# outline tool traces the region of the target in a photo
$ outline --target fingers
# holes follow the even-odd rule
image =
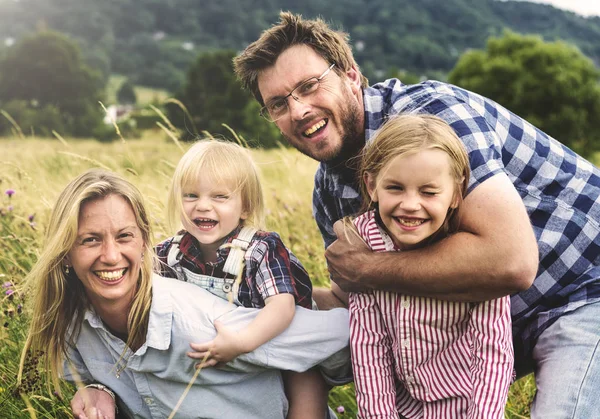
[[[333,228],[335,234],[337,238],[343,237],[345,236],[344,231],[345,231],[345,227],[343,221],[341,220],[339,220],[334,223]]]
[[[202,360],[207,357],[210,357],[211,352],[209,351],[190,351],[186,353],[188,357],[195,359]]]
[[[190,343],[190,347],[196,352],[205,352],[203,353],[209,352],[214,345],[214,341],[208,341],[210,342],[200,343]]]
[[[220,365],[219,361],[213,358],[210,358],[206,360],[206,361],[194,364],[196,369],[205,368],[216,367]]]

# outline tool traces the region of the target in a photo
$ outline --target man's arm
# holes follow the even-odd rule
[[[535,278],[539,263],[537,244],[526,210],[519,195],[505,174],[497,174],[477,186],[466,198],[461,206],[459,232],[433,245],[412,251],[373,253],[363,244],[355,240],[349,243],[344,239],[342,224],[338,222],[334,227],[339,238],[325,252],[332,279],[345,291],[361,290],[366,288],[381,289],[408,294],[458,301],[482,301],[514,293],[528,288]]]

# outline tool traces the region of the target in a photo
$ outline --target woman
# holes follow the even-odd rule
[[[141,194],[132,184],[115,174],[95,169],[86,172],[70,183],[60,195],[50,218],[45,247],[26,282],[33,293],[33,317],[21,361],[21,370],[28,352],[42,349],[49,383],[60,393],[59,382],[64,367],[64,378],[88,386],[79,389],[71,403],[75,417],[115,417],[115,399],[127,416],[139,418],[167,417],[175,408],[188,383],[193,379],[196,361],[188,356],[189,343],[213,339],[220,324],[239,330],[252,321],[259,310],[235,307],[194,285],[153,275],[154,258],[151,245],[151,229]],[[330,356],[346,349],[348,341],[347,313],[344,309],[321,312],[299,309],[287,331],[255,351],[241,356],[219,369],[203,369],[177,411],[177,417],[284,418],[287,412],[287,403],[278,369],[303,371],[326,360],[325,367],[336,367],[338,359]]]

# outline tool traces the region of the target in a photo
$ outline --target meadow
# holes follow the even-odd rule
[[[70,418],[69,400],[72,390],[66,390],[63,400],[48,389],[34,358],[26,364],[25,379],[19,386],[16,381],[20,352],[28,324],[27,294],[18,287],[37,258],[44,239],[44,231],[53,203],[62,189],[72,178],[88,168],[102,167],[119,173],[136,185],[143,193],[152,218],[156,243],[172,234],[166,223],[165,204],[169,181],[175,166],[187,145],[181,145],[161,131],[147,131],[141,139],[101,143],[91,140],[48,139],[12,137],[0,139],[0,259],[1,307],[0,350],[0,418]],[[252,154],[261,169],[268,210],[268,228],[277,231],[306,267],[315,285],[326,286],[328,279],[321,238],[311,213],[312,182],[317,163],[293,150],[283,147],[273,150],[253,150]],[[534,391],[533,379],[529,375],[513,384],[506,414],[507,418],[529,418],[529,407]],[[337,387],[331,392],[330,405],[339,412],[339,418],[354,418],[356,410],[353,385]]]

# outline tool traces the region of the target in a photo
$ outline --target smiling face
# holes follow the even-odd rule
[[[78,222],[77,238],[65,261],[72,267],[81,282],[90,301],[96,307],[105,303],[130,302],[135,294],[140,273],[142,256],[144,245],[141,231],[137,224],[135,215],[129,203],[120,196],[112,194],[105,197],[83,203],[81,207]]]
[[[423,149],[417,152],[394,157],[382,169],[376,180],[367,172],[365,180],[370,197],[373,201],[378,203],[379,214],[386,230],[398,248],[403,249],[410,249],[416,247],[439,230],[446,219],[450,208],[456,208],[458,204],[456,193],[457,186],[451,171],[450,158],[445,152],[438,149]]]
[[[304,154],[316,160],[324,162],[334,162],[344,160],[355,155],[361,149],[364,142],[362,92],[360,85],[360,73],[353,67],[342,76],[332,69],[321,81],[319,89],[309,97],[299,102],[290,97],[287,100],[288,112],[275,122],[288,142]],[[305,45],[295,45],[282,52],[273,66],[266,69],[258,76],[258,86],[264,102],[269,103],[275,99],[284,97],[304,81],[312,77],[319,77],[333,63],[328,63],[310,47]]]
[[[182,223],[185,229],[197,239],[200,244],[204,261],[215,261],[217,248],[222,245],[225,239],[241,222],[247,218],[247,213],[243,210],[242,199],[240,193],[227,186],[222,182],[217,182],[210,177],[201,174],[197,182],[188,185],[183,188],[183,212]]]

